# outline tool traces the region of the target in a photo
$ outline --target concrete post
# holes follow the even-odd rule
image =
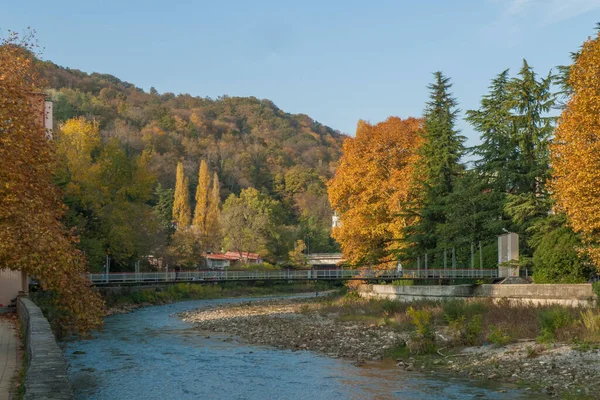
[[[447,251],[448,250],[444,249],[444,276],[446,276],[447,272]]]
[[[499,277],[503,277],[518,276],[518,266],[514,266],[518,263],[519,257],[519,237],[517,233],[509,232],[502,235],[498,236],[498,259]]]
[[[481,277],[483,277],[483,265],[482,248],[481,241],[478,242],[479,252],[479,259],[480,269]]]

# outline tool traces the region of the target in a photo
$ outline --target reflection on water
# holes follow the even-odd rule
[[[477,386],[470,381],[404,371],[389,362],[373,362],[357,367],[345,360],[333,359],[307,352],[293,352],[260,347],[241,345],[233,341],[223,341],[228,335],[202,334],[171,314],[207,305],[242,301],[242,299],[192,301],[145,308],[129,314],[107,317],[103,331],[90,340],[66,343],[64,350],[70,364],[69,373],[77,399],[338,399],[530,399],[537,398],[520,391],[504,387]]]

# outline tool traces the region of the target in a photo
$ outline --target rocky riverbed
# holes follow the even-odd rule
[[[598,349],[583,351],[566,344],[540,345],[533,341],[527,341],[500,347],[490,346],[465,348],[454,357],[449,357],[444,360],[448,369],[471,377],[492,379],[507,382],[517,382],[552,396],[564,398],[600,399],[600,353]]]
[[[440,344],[441,349],[433,356],[399,356],[395,351],[410,340],[411,333],[409,329],[399,330],[397,326],[373,323],[369,318],[346,320],[334,312],[326,312],[326,307],[316,299],[274,299],[198,309],[180,314],[184,321],[194,324],[200,334],[207,335],[212,331],[231,335],[223,340],[241,340],[249,344],[273,346],[281,349],[308,350],[334,357],[349,358],[360,364],[368,360],[377,360],[389,357],[397,357],[398,367],[408,370],[445,370],[473,378],[518,383],[551,396],[587,399],[600,398],[600,351],[596,349],[585,351],[574,349],[572,345],[558,344],[547,346],[538,345],[533,341],[524,341],[504,346],[489,346],[457,348]]]
[[[197,329],[204,331],[221,332],[236,336],[251,344],[272,346],[283,349],[302,350],[309,350],[335,357],[352,358],[358,362],[383,359],[387,351],[405,342],[406,334],[391,331],[375,324],[364,324],[338,321],[335,314],[323,314],[316,311],[318,304],[313,301],[304,299],[279,299],[275,300],[253,301],[240,304],[211,308],[206,308],[180,314],[184,321],[194,323]]]

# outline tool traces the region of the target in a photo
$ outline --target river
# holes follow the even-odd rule
[[[173,314],[205,306],[251,300],[237,299],[199,300],[143,308],[128,314],[114,315],[106,318],[103,331],[95,334],[92,339],[64,343],[64,351],[69,363],[69,376],[74,388],[76,399],[145,399],[374,399],[530,399],[543,398],[524,391],[494,383],[452,378],[439,374],[403,371],[391,362],[371,362],[357,367],[347,360],[331,358],[304,351],[297,352],[245,345],[234,340],[229,342],[228,335],[202,334]]]

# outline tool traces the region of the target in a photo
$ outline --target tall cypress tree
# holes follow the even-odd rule
[[[220,195],[220,186],[217,173],[215,172],[213,176],[212,187],[208,200],[208,209],[206,218],[207,240],[207,245],[210,250],[217,250],[220,246],[222,238],[220,214],[220,206],[221,202]]]
[[[197,227],[203,235],[206,235],[206,221],[208,209],[208,201],[210,186],[210,174],[208,170],[208,166],[205,160],[201,160],[199,169],[198,184],[195,196],[196,205],[195,206],[193,221],[193,225]]]
[[[173,207],[173,219],[177,225],[177,229],[185,228],[189,226],[191,221],[191,210],[189,202],[189,184],[188,179],[185,175],[182,163],[177,164],[176,182]]]
[[[406,233],[408,242],[413,244],[411,249],[416,255],[436,248],[438,240],[438,229],[446,222],[445,207],[448,196],[452,193],[456,177],[460,175],[465,167],[459,162],[464,153],[464,138],[455,127],[455,122],[459,111],[456,100],[449,91],[451,87],[450,78],[446,77],[440,72],[434,72],[434,82],[428,86],[430,93],[430,100],[427,104],[424,113],[425,120],[422,132],[424,143],[420,149],[421,158],[417,167],[417,177],[421,192],[421,204],[416,212],[421,220],[417,225],[407,228]]]

